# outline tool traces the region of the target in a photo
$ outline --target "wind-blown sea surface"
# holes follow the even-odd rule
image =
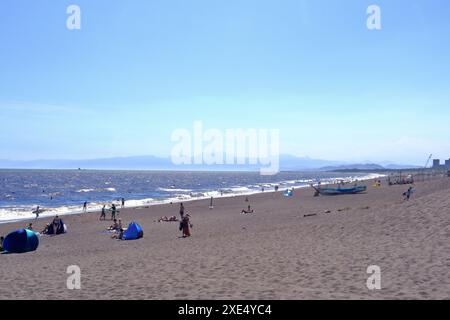
[[[273,191],[277,184],[281,190],[289,188],[301,188],[320,181],[324,183],[333,183],[339,180],[351,181],[358,180],[375,179],[381,175],[361,173],[349,174],[326,172],[282,172],[273,176],[262,176],[256,172],[199,172],[157,171],[101,171],[79,170],[0,170],[0,222],[12,221],[36,217],[33,213],[37,206],[45,210],[40,217],[78,213],[82,211],[82,205],[86,200],[89,204],[89,211],[98,210],[105,204],[118,203],[121,198],[125,198],[127,207],[147,206],[165,203],[187,201],[212,197],[227,197],[262,192],[263,187],[266,192]]]

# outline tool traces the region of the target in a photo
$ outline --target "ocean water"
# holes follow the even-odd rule
[[[75,170],[0,170],[0,222],[11,221],[36,217],[32,212],[39,206],[47,211],[41,213],[40,217],[78,213],[82,211],[82,205],[86,200],[89,204],[89,210],[98,210],[105,204],[118,203],[121,198],[125,198],[127,207],[147,206],[170,202],[178,202],[213,197],[225,197],[257,193],[263,188],[267,191],[273,191],[275,186],[279,184],[280,190],[291,188],[300,188],[319,181],[323,183],[332,183],[338,180],[355,181],[353,180],[374,179],[380,175],[358,173],[347,175],[341,173],[323,172],[282,172],[274,176],[263,176],[255,172],[177,172],[155,171],[97,171]]]

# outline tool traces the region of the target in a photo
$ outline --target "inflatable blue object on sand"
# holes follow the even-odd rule
[[[123,234],[122,240],[135,240],[143,237],[143,231],[142,229],[137,223],[133,222],[131,223],[130,223],[127,229]]]
[[[23,253],[27,252],[34,251],[38,248],[39,244],[39,240],[37,234],[30,230],[24,229],[20,229],[13,232],[6,236],[4,240],[3,246],[5,251],[9,253]]]

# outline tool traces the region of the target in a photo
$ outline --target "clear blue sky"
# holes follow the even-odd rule
[[[154,154],[168,155],[173,145],[169,137],[176,128],[192,128],[193,120],[201,120],[207,128],[279,128],[281,132],[281,153],[337,160],[374,161],[391,160],[399,162],[424,164],[429,152],[440,158],[450,158],[450,7],[447,0],[419,1],[309,0],[177,0],[106,1],[100,0],[0,0],[0,158],[16,159],[87,158]],[[371,31],[366,28],[366,9],[371,3],[381,6],[382,31]],[[66,7],[75,3],[81,7],[81,30],[70,31],[66,27]]]

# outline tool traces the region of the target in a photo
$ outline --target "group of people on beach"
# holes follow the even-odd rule
[[[119,212],[117,209],[116,205],[113,203],[109,209],[106,209],[106,205],[103,205],[101,212],[100,219],[101,220],[106,220],[106,215],[107,211],[110,211],[111,213],[111,220],[115,220],[116,218],[117,213]]]
[[[123,224],[121,219],[120,218],[118,219],[114,219],[113,221],[113,225],[112,225],[108,228],[107,229],[108,231],[113,233],[113,235],[111,237],[111,238],[121,240],[123,239],[123,235],[125,230],[123,227]]]

